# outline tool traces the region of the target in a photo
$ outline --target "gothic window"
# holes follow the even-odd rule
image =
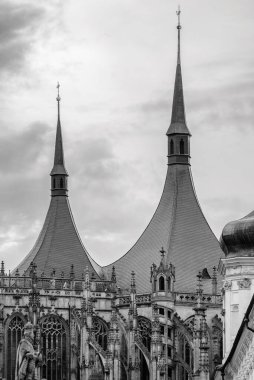
[[[9,380],[15,380],[15,372],[16,354],[18,345],[21,339],[23,334],[23,330],[25,322],[24,321],[22,317],[20,316],[16,314],[16,315],[12,317],[8,322],[7,320],[6,329],[6,343],[7,341],[6,350],[6,378]]]
[[[53,179],[53,186],[54,190],[56,186],[56,181],[54,177]]]
[[[171,138],[170,145],[170,154],[174,154],[174,142]]]
[[[62,189],[64,187],[63,184],[63,178],[61,176],[60,181],[60,188]]]
[[[180,154],[184,154],[184,142],[182,138],[180,141]]]
[[[151,339],[151,335],[152,331],[151,326],[151,321],[145,317],[139,316],[138,319],[138,324],[139,330],[142,340],[142,341],[146,348],[150,351]]]
[[[46,378],[48,380],[67,380],[68,378],[69,349],[68,351],[69,344],[69,335],[67,332],[67,326],[64,321],[57,316],[53,315],[48,315],[41,320],[41,344],[43,355],[42,378]]]
[[[105,352],[107,349],[107,343],[108,327],[106,323],[101,318],[97,317],[93,317],[93,329],[95,337],[96,340],[103,349]]]
[[[194,325],[195,317],[193,315],[189,317],[185,320],[184,324],[191,330],[192,334],[193,333],[194,329]]]
[[[165,291],[165,280],[163,276],[162,275],[159,279],[159,291]]]

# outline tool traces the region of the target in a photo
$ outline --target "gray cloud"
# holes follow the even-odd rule
[[[31,48],[31,45],[34,41],[34,35],[40,24],[42,23],[45,16],[45,8],[37,4],[33,3],[26,4],[24,3],[13,3],[4,0],[1,1],[0,24],[0,72],[17,72],[23,67],[27,54]]]
[[[36,167],[36,163],[44,156],[45,156],[48,149],[49,132],[50,130],[48,125],[40,122],[35,122],[27,127],[26,129],[21,131],[11,132],[6,136],[2,136],[0,140],[0,174],[10,176],[10,181],[14,181],[21,176],[29,176],[31,169]],[[35,169],[41,171],[41,164]]]

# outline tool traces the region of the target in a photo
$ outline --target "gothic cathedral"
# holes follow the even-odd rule
[[[15,380],[15,367],[18,346],[28,322],[34,326],[34,349],[41,353],[42,360],[37,375],[37,379],[58,380],[190,380],[209,380],[222,359],[222,322],[220,318],[222,309],[221,278],[217,271],[219,260],[223,253],[203,214],[196,196],[191,173],[190,141],[191,134],[186,122],[181,66],[180,47],[181,22],[177,25],[178,47],[171,122],[166,134],[168,143],[168,167],[163,191],[158,207],[146,229],[131,249],[117,261],[104,267],[99,266],[88,253],[78,234],[70,207],[68,192],[68,173],[65,166],[60,116],[60,96],[57,97],[58,113],[56,133],[54,163],[51,173],[51,197],[46,219],[36,242],[30,252],[11,274],[7,275],[3,261],[0,270],[0,379]]]

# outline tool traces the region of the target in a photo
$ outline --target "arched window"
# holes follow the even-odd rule
[[[69,371],[69,346],[68,337],[69,337],[67,324],[65,323],[63,319],[55,315],[48,315],[45,317],[43,317],[40,323],[41,327],[41,346],[43,354],[42,377],[48,380],[65,380],[69,379],[68,373]]]
[[[53,179],[53,188],[57,187],[56,186],[56,181],[54,177]]]
[[[174,142],[171,138],[170,145],[170,154],[174,154]]]
[[[108,327],[105,321],[98,317],[93,317],[93,329],[95,336],[95,338],[96,340],[103,349],[105,352],[107,349],[107,341],[108,331]]]
[[[145,347],[150,351],[151,341],[151,332],[152,334],[151,322],[148,318],[141,316],[139,316],[138,319],[138,326],[142,341]]]
[[[64,187],[63,182],[63,178],[61,176],[60,181],[60,188],[62,189]]]
[[[185,153],[184,150],[184,142],[182,138],[180,141],[180,154],[184,154]]]
[[[162,275],[159,279],[159,291],[165,291],[165,280],[163,276]]]
[[[17,348],[23,334],[23,330],[25,322],[20,316],[16,314],[16,315],[12,317],[8,322],[7,320],[6,329],[6,349],[5,353],[6,363],[6,375],[5,377],[9,380],[15,380],[15,370],[16,358]]]

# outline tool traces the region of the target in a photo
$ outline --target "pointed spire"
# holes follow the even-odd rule
[[[181,69],[180,46],[180,30],[181,32],[180,16],[181,12],[179,7],[176,13],[178,17],[178,23],[177,27],[178,33],[178,41],[177,62],[174,91],[173,102],[172,113],[170,126],[167,132],[167,135],[176,134],[184,134],[191,135],[187,127],[185,117],[185,111],[183,91],[182,76]]]
[[[55,145],[54,166],[51,172],[51,175],[57,174],[68,175],[68,174],[65,168],[64,161],[64,153],[63,148],[62,135],[60,117],[60,104],[61,98],[59,92],[60,85],[58,81],[57,88],[57,99],[56,97],[57,102],[58,118],[57,123],[57,127]]]
[[[57,101],[57,108],[58,114],[56,135],[55,146],[54,165],[52,170],[50,174],[52,179],[51,182],[51,196],[67,196],[67,178],[68,174],[65,168],[64,160],[64,156],[62,136],[60,117],[60,100],[61,100],[59,92],[60,85],[58,81],[57,88],[57,95],[56,99]]]

